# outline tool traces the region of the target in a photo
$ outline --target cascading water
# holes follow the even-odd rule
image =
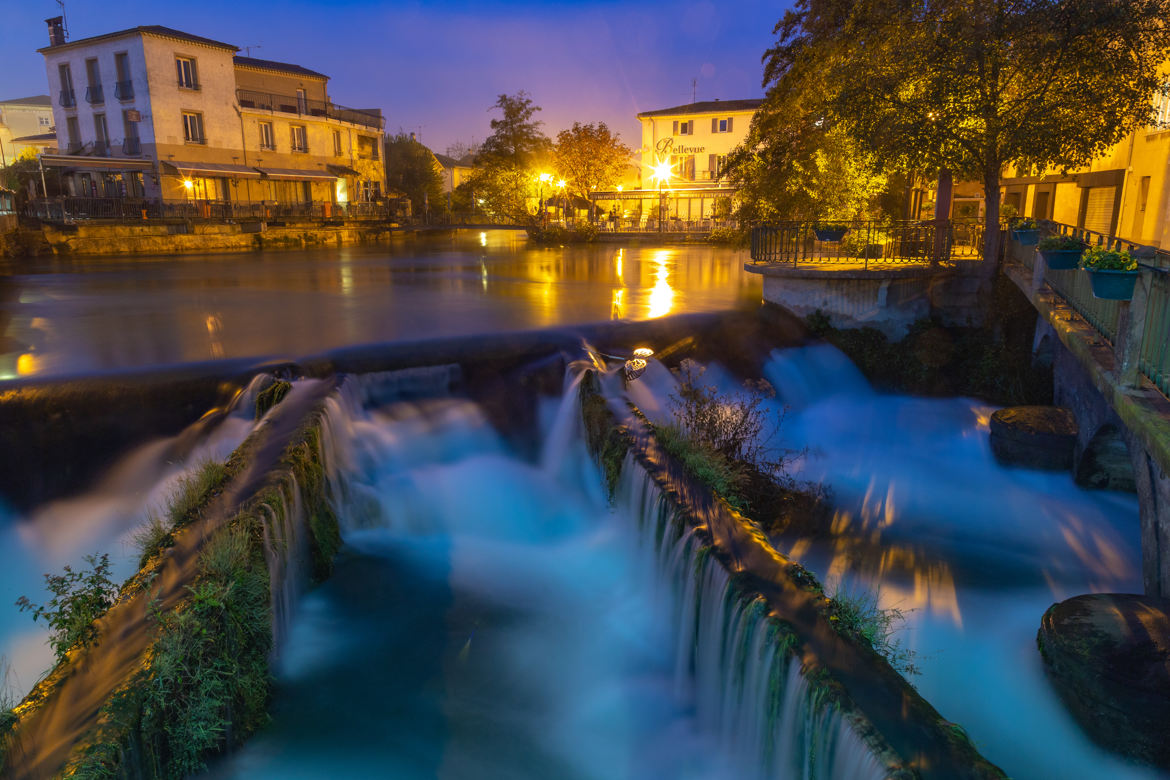
[[[81,494],[49,502],[22,516],[0,509],[0,660],[9,664],[6,679],[0,681],[4,696],[20,699],[53,663],[47,628],[12,606],[24,594],[41,604],[50,598],[44,588],[43,573],[57,573],[66,565],[81,568],[86,554],[109,554],[112,580],[120,582],[137,570],[138,553],[133,538],[151,513],[161,515],[180,481],[194,472],[207,460],[224,461],[254,428],[255,395],[263,374],[241,389],[225,407],[212,411],[176,435],[143,444],[117,460],[93,487]]]
[[[654,576],[661,605],[676,628],[676,682],[693,702],[702,729],[716,735],[724,752],[735,757],[739,776],[828,779],[883,778],[887,770],[851,727],[844,716],[817,698],[801,674],[801,663],[774,624],[767,619],[767,606],[761,598],[743,598],[732,584],[731,577],[693,530],[689,531],[649,475],[631,454],[625,459],[615,501],[633,518],[638,530],[638,544]]]

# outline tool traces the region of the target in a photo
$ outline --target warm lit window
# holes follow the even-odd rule
[[[202,144],[206,142],[203,130],[203,123],[201,114],[193,112],[182,112],[182,117],[184,132],[184,138],[185,142]]]
[[[342,156],[342,139],[340,131],[334,129],[333,135],[334,156]]]
[[[1163,85],[1161,92],[1155,96],[1154,103],[1154,114],[1151,126],[1157,129],[1170,129],[1170,81]]]
[[[274,136],[273,126],[271,122],[259,122],[259,144],[261,149],[270,150],[275,150],[276,146]]]
[[[308,152],[306,133],[306,128],[303,126],[294,126],[291,127],[291,148],[293,152]]]
[[[690,135],[694,133],[694,122],[691,120],[681,122],[677,120],[673,122],[673,132],[677,135]]]
[[[183,57],[176,57],[176,61],[178,81],[180,87],[191,89],[199,89],[198,83],[195,59]]]

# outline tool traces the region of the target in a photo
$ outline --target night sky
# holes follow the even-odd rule
[[[489,109],[498,94],[526,89],[544,110],[538,115],[550,136],[575,121],[604,121],[634,147],[640,140],[635,113],[691,102],[691,78],[697,79],[697,100],[762,97],[760,56],[772,41],[771,30],[785,8],[783,3],[737,0],[733,2],[479,2],[393,3],[368,0],[268,0],[202,0],[186,3],[161,3],[156,0],[67,0],[66,13],[71,40],[146,24],[160,24],[251,49],[251,56],[296,63],[331,76],[330,95],[338,103],[354,107],[379,107],[386,114],[388,134],[402,130],[420,132],[422,141],[439,152],[455,141],[481,141],[489,132]],[[34,50],[48,44],[44,19],[60,13],[52,0],[3,0],[5,23],[0,26],[0,99],[47,93],[43,58]]]

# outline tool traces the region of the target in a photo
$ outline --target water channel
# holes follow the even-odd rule
[[[566,396],[541,402],[539,458],[517,454],[470,401],[449,398],[362,410],[338,401],[337,469],[349,485],[342,515],[344,545],[334,578],[302,598],[280,652],[272,726],[208,774],[214,777],[389,776],[404,777],[753,777],[764,770],[704,718],[703,691],[679,676],[677,636],[640,554],[632,503],[609,504],[577,430],[570,374]],[[983,754],[1016,778],[1156,777],[1095,747],[1066,714],[1045,680],[1034,640],[1041,613],[1053,602],[1079,593],[1141,590],[1137,506],[1132,496],[1081,490],[1067,476],[1001,468],[991,458],[986,439],[990,406],[968,399],[922,399],[876,393],[844,356],[824,345],[777,350],[760,369],[777,390],[772,412],[788,407],[780,443],[808,453],[793,464],[796,476],[830,485],[839,510],[830,535],[791,533],[774,539],[777,548],[808,566],[834,588],[871,590],[908,615],[902,634],[923,672],[911,680],[946,718],[964,725]],[[304,355],[342,345],[725,309],[759,303],[759,283],[741,270],[742,254],[702,247],[528,249],[513,234],[475,232],[386,247],[250,256],[118,261],[41,268],[6,281],[0,372],[45,376],[116,370],[219,358]],[[0,600],[38,594],[39,575],[97,550],[111,552],[120,575],[133,568],[132,532],[201,458],[224,458],[253,426],[242,396],[240,411],[199,436],[151,442],[118,461],[95,489],[17,517],[0,508]],[[11,607],[0,619],[0,651],[12,665],[9,688],[24,691],[49,661],[43,632]],[[630,395],[652,417],[665,414],[673,379],[654,361]],[[843,742],[841,764],[825,777],[864,777],[872,768]],[[740,380],[713,364],[706,376],[729,392]]]

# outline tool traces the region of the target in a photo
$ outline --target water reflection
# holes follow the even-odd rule
[[[743,272],[744,252],[709,246],[654,247],[601,244],[550,248],[528,246],[523,234],[512,231],[458,231],[424,236],[399,236],[389,245],[278,252],[158,258],[25,259],[0,281],[0,380],[23,375],[59,375],[213,359],[270,356],[295,357],[352,344],[518,330],[612,319],[643,319],[684,312],[709,311],[759,304],[760,277]]]

